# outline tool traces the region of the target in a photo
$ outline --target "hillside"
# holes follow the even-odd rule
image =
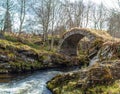
[[[60,67],[69,66],[78,65],[80,66],[88,63],[88,61],[87,57],[82,55],[78,57],[69,58],[59,54],[53,51],[49,51],[48,48],[48,47],[42,45],[39,36],[38,38],[34,36],[33,37],[35,38],[28,38],[16,37],[16,39],[14,35],[14,37],[9,35],[5,35],[5,39],[0,39],[0,73],[19,73],[32,71],[42,69],[51,68]]]

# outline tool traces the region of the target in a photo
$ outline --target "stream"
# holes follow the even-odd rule
[[[63,69],[58,69],[42,70],[29,74],[25,75],[19,75],[12,77],[14,76],[10,76],[10,78],[7,74],[7,78],[8,76],[9,78],[5,80],[5,79],[0,78],[0,94],[52,94],[46,87],[46,82],[48,81],[58,74],[64,73],[77,70],[79,68],[73,68],[67,69],[61,68]],[[4,76],[1,75],[1,77],[5,78],[4,77]]]

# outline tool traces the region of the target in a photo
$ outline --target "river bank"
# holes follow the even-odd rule
[[[87,66],[89,62],[88,62],[89,60],[87,56],[83,55],[82,55],[78,57],[71,57],[65,56],[55,52],[47,51],[43,49],[36,49],[32,47],[22,43],[18,42],[13,42],[6,40],[4,40],[0,39],[0,68],[0,72],[1,74],[8,73],[23,73],[31,71],[33,71],[41,69],[53,68],[58,67],[73,66],[75,65],[82,66],[86,65]]]
[[[112,42],[108,41],[106,42],[100,43],[100,46],[98,42],[97,45],[99,45],[100,48],[99,48],[96,46],[89,50],[92,51],[94,54],[96,51],[96,55],[93,56],[92,52],[91,55],[92,56],[96,58],[96,60],[92,60],[95,62],[93,64],[85,68],[80,69],[75,72],[72,72],[59,75],[55,76],[52,80],[47,83],[48,88],[54,93],[52,94],[119,94],[120,92],[120,72],[119,74],[120,66],[120,56],[119,58],[120,52],[120,42]]]
[[[33,43],[23,42],[17,40],[15,41],[8,39],[0,39],[0,72],[1,76],[4,80],[2,81],[6,81],[3,75],[5,74],[18,74],[22,73],[24,74],[40,70],[46,70],[52,68],[60,68],[66,70],[70,67],[76,66],[80,69],[74,71],[74,72],[71,71],[67,73],[63,73],[59,75],[57,75],[60,71],[55,72],[55,76],[54,73],[49,77],[49,72],[44,72],[46,73],[41,76],[49,78],[43,82],[45,83],[43,84],[44,88],[48,87],[52,92],[54,94],[83,94],[87,93],[88,94],[101,94],[101,92],[104,94],[110,93],[108,91],[112,92],[112,94],[120,93],[119,92],[119,82],[120,76],[119,72],[120,68],[120,42],[110,41],[104,41],[100,39],[93,41],[89,49],[87,49],[85,53],[82,53],[77,56],[68,56],[61,54],[60,54],[55,51],[51,51],[47,50],[42,46],[37,45]],[[32,87],[28,82],[26,85],[26,81],[30,79],[28,79],[24,81],[23,80],[23,85],[22,85],[18,83],[17,84],[19,88],[19,85],[23,87],[24,83],[27,88],[27,89],[23,89],[18,92],[22,92],[22,94],[32,92],[34,93],[34,88],[33,86],[38,84],[42,85],[41,84],[38,80],[37,84],[35,80],[33,85]],[[16,93],[18,89],[14,89],[14,84],[16,84],[16,82],[10,85],[9,89],[4,89],[4,84],[3,84],[1,92],[7,92],[4,94],[10,94],[8,93],[16,94]],[[38,94],[42,94],[51,94],[49,90],[48,91],[47,93],[46,93],[47,89],[44,90],[46,91],[39,92],[38,90]],[[40,76],[34,76],[37,78],[36,80],[39,78],[45,79]],[[10,81],[11,79],[9,75],[8,75],[7,76]],[[33,80],[33,76],[30,76],[27,78],[31,77],[32,79]],[[28,84],[30,85],[30,87],[27,87]],[[118,88],[114,88],[114,86],[117,87],[118,85]],[[113,90],[115,91],[111,91],[111,88]],[[46,82],[48,82],[47,84],[46,86]],[[89,63],[92,62],[91,64]],[[37,74],[40,75],[42,74]],[[39,85],[38,86],[40,89]]]

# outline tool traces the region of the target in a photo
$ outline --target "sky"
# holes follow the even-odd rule
[[[90,0],[92,1],[96,3],[96,4],[100,4],[102,2],[106,7],[111,8],[118,8],[118,6],[117,1],[119,0]]]
[[[114,8],[120,10],[120,8],[118,8],[118,6],[117,1],[119,0],[83,0],[85,3],[89,1],[91,1],[99,5],[100,3],[101,5],[101,1],[107,8]],[[14,22],[15,24],[14,23],[14,28],[18,28],[19,26],[19,25],[18,21],[19,23],[18,19],[19,21],[18,17],[18,13],[15,13],[14,17],[16,18]],[[0,8],[0,15],[3,15],[4,11],[5,11],[3,7],[1,7]],[[27,14],[26,17],[27,19],[26,20],[30,18],[31,18],[30,14]],[[79,0],[70,0],[72,2],[77,1]],[[3,0],[3,1],[4,1],[5,0]],[[16,0],[14,0],[14,1],[15,1]],[[1,1],[0,0],[0,2],[1,2]],[[1,3],[0,5],[1,6]],[[31,15],[32,15],[32,14],[31,13]]]
[[[101,4],[101,2],[108,8],[118,8],[118,6],[117,1],[119,0],[82,0],[85,2],[91,1],[97,4]],[[79,0],[70,0],[72,2],[77,1]]]

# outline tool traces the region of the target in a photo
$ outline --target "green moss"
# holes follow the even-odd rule
[[[93,88],[89,88],[88,91],[89,93],[91,91],[92,94],[119,94],[120,92],[120,81],[118,80],[119,81],[115,81],[112,85],[106,86],[101,85],[103,86],[96,86]]]
[[[48,82],[48,87],[52,90],[54,90],[52,91],[56,93],[54,94],[64,94],[64,92],[71,91],[75,89],[77,84],[77,80],[79,79],[79,74],[74,73],[76,74],[72,73],[71,74],[63,75],[57,75],[54,79],[53,77],[52,81]],[[58,92],[60,93],[57,93]]]
[[[61,90],[60,89],[62,88],[54,88],[53,91],[55,94],[61,94]]]
[[[89,59],[87,55],[82,55],[78,57],[81,63],[83,63],[83,65],[88,65],[89,63]]]
[[[13,53],[8,53],[8,57],[10,58],[14,58],[15,56],[15,54]]]
[[[0,68],[0,73],[8,73],[8,69],[2,68]]]
[[[42,63],[37,61],[32,64],[33,68],[38,69],[42,68],[44,66],[41,64]]]
[[[39,45],[32,43],[29,42],[25,44],[31,47],[36,49],[40,49],[40,45]]]
[[[104,42],[104,41],[100,39],[96,39],[95,42],[94,40],[91,46],[92,47],[97,47],[95,46],[100,47],[101,47]]]
[[[38,69],[42,68],[42,67],[41,63],[36,61],[32,63],[28,62],[30,63],[22,61],[18,61],[16,62],[11,62],[9,63],[11,67],[11,71],[15,72],[13,71],[18,72],[22,72],[34,70],[38,70]]]
[[[53,90],[54,93],[55,91],[55,94],[119,94],[120,92],[120,81],[119,80],[114,83],[108,86],[104,85],[98,85],[100,86],[96,85],[96,86],[92,88],[88,88],[87,90],[83,90],[80,88],[76,88],[74,87],[76,83],[74,82],[68,82],[70,83],[61,87],[57,86],[51,90]],[[48,87],[50,86],[49,84]],[[54,87],[53,85],[52,87]]]
[[[118,81],[114,82],[113,77],[111,74],[110,67],[106,65],[107,66],[101,67],[97,66],[93,66],[90,68],[89,66],[88,70],[86,69],[82,71],[74,72],[70,72],[66,74],[59,75],[55,77],[50,81],[48,83],[48,87],[54,92],[56,93],[54,94],[110,94],[108,93],[113,94],[119,94],[120,86],[120,81]],[[90,83],[86,83],[89,81],[89,82],[92,80],[93,82],[89,84]],[[96,79],[100,79],[98,80],[96,82]],[[95,82],[94,80],[95,78]],[[113,93],[110,93],[111,92]]]
[[[10,35],[6,35],[4,36],[6,40],[13,42],[18,42],[18,39],[16,37],[8,36]]]

